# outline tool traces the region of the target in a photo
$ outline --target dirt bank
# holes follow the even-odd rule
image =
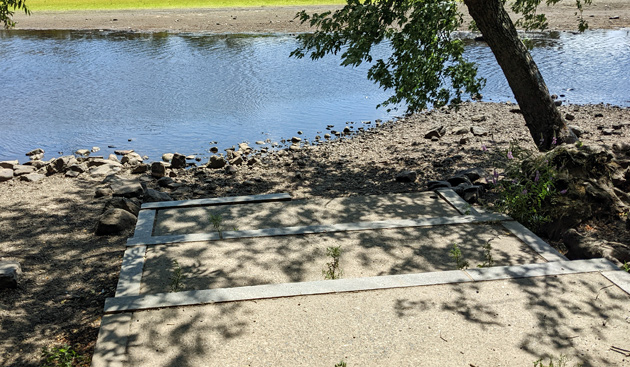
[[[310,31],[309,27],[294,19],[296,13],[305,7],[282,7],[264,8],[178,9],[142,10],[73,11],[53,12],[35,12],[30,16],[16,14],[15,19],[17,23],[16,29],[55,29],[143,31],[234,33],[281,32],[289,33]],[[588,21],[591,29],[612,29],[630,27],[630,2],[623,0],[593,0],[593,5],[585,8],[584,15]],[[577,28],[575,10],[571,5],[572,1],[566,0],[557,5],[540,9],[549,17],[550,30],[569,30]],[[339,8],[338,6],[315,6],[306,8],[310,12],[319,12]],[[466,9],[462,7],[462,12],[466,15]]]

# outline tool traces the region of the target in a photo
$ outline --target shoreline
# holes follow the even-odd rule
[[[222,33],[296,33],[314,31],[310,26],[301,24],[295,17],[296,13],[304,9],[310,12],[319,12],[338,9],[343,6],[306,6],[233,8],[152,9],[61,11],[48,11],[34,12],[29,16],[22,13],[15,13],[16,30],[101,30],[147,32],[170,32],[174,33],[185,32]],[[593,5],[585,7],[583,15],[589,24],[589,29],[618,29],[630,27],[630,3],[624,0],[594,0]],[[577,31],[577,19],[574,8],[566,1],[550,7],[543,6],[541,10],[547,15],[550,31],[564,30]],[[464,22],[462,30],[466,30],[470,19],[463,4],[460,9],[464,15]]]

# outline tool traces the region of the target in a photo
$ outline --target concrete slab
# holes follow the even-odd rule
[[[344,278],[354,278],[387,275],[454,270],[457,265],[449,253],[454,244],[458,244],[465,260],[474,268],[486,260],[482,246],[489,242],[492,247],[491,253],[495,266],[502,266],[546,262],[545,260],[498,224],[465,224],[459,225],[418,228],[406,228],[317,234],[297,236],[240,239],[148,246],[143,274],[141,294],[168,292],[174,259],[178,262],[185,276],[182,283],[186,290],[237,287],[264,284],[323,280],[323,272],[331,258],[326,255],[327,247],[340,246],[342,251],[340,263]]]
[[[149,237],[153,235],[153,229],[155,221],[156,215],[156,210],[140,210],[134,233],[134,237]]]
[[[548,244],[534,233],[518,222],[514,221],[503,221],[502,225],[521,240],[529,245],[533,249],[548,261],[564,261],[568,259],[561,254],[554,248]]]
[[[555,262],[551,262],[540,264],[531,264],[518,266],[504,267],[496,267],[484,269],[467,269],[466,272],[476,281],[483,281],[505,279],[527,277],[547,276],[585,272],[600,271],[610,271],[618,269],[616,265],[606,259],[591,259],[589,260],[582,260]]]
[[[104,315],[102,319],[96,346],[95,347],[92,359],[91,367],[124,367],[128,359],[126,351],[129,341],[128,337],[132,317],[132,313],[122,313],[118,314]]]
[[[511,219],[510,217],[502,214],[483,214],[485,215],[422,218],[418,219],[404,219],[380,221],[316,225],[287,227],[269,228],[249,230],[217,231],[210,233],[200,233],[146,237],[138,237],[130,238],[127,242],[127,246],[166,244],[205,241],[213,241],[221,239],[234,239],[288,236],[303,234],[328,233],[398,228],[439,226],[457,224],[495,222]]]
[[[630,295],[630,273],[620,270],[613,271],[603,272],[602,274],[617,286],[623,290]]]
[[[436,192],[439,195],[451,205],[460,213],[464,215],[475,215],[480,214],[477,210],[464,200],[456,193],[451,189],[437,189]]]
[[[180,207],[208,206],[241,203],[252,203],[272,201],[287,201],[293,198],[287,193],[279,193],[277,194],[265,194],[261,195],[239,196],[228,197],[210,198],[190,200],[175,201],[155,202],[146,203],[142,204],[142,209],[159,209]]]
[[[163,209],[158,211],[155,227],[153,232],[155,236],[198,233],[210,233],[215,231],[209,219],[211,214],[221,216],[224,230],[244,230],[343,223],[365,222],[417,218],[457,216],[458,212],[437,194],[430,192],[373,196],[344,197],[331,199],[321,198],[280,202],[272,202],[204,207]]]
[[[143,367],[178,366],[333,366],[342,360],[349,366],[531,366],[534,361],[544,357],[566,355],[572,360],[569,365],[614,366],[627,366],[630,359],[610,350],[611,346],[628,349],[628,320],[630,316],[630,297],[598,273],[590,273],[440,285],[226,303],[134,312],[130,325],[125,366]]]
[[[127,248],[124,254],[120,273],[116,291],[116,297],[125,296],[131,296],[138,295],[140,292],[141,282],[143,270],[146,251],[146,246],[139,246],[135,247]]]

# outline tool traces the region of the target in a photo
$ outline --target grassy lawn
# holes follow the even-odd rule
[[[60,10],[87,10],[110,9],[139,9],[162,8],[209,8],[234,7],[286,6],[326,5],[335,4],[345,4],[345,0],[27,0],[26,3],[31,11]]]

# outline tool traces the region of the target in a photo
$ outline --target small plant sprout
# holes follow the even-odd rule
[[[626,261],[627,262],[624,262],[622,266],[623,270],[629,273],[630,273],[630,263]]]
[[[492,267],[494,264],[494,260],[491,253],[492,247],[489,241],[482,247],[484,250],[484,256],[485,260],[482,264],[478,264],[477,267],[479,268]]]
[[[223,224],[222,226],[223,219],[221,215],[217,214],[210,214],[209,218],[212,225],[219,235],[220,239],[223,239]]]
[[[67,344],[60,347],[56,347],[48,348],[44,347],[42,351],[42,357],[44,360],[41,367],[54,367],[58,366],[65,367],[72,367],[76,365],[80,365],[85,358],[85,357],[80,355],[69,346]]]
[[[457,269],[462,270],[468,268],[469,264],[468,261],[463,260],[463,256],[461,251],[458,245],[457,244],[453,244],[453,246],[449,253],[449,257],[450,256],[455,260]]]
[[[542,358],[540,359],[534,362],[533,361],[533,366],[536,367],[569,367],[568,362],[569,364],[569,358],[565,355],[559,355],[561,356],[557,359],[556,359],[552,357],[549,358],[549,362],[548,364],[544,364],[543,360],[545,359]],[[575,365],[575,367],[581,367],[584,365],[580,363]]]
[[[178,260],[173,260],[172,265],[172,272],[170,280],[171,280],[170,287],[171,292],[177,292],[183,289],[183,283],[185,276],[182,269],[177,261]]]
[[[342,276],[343,272],[340,268],[339,262],[342,251],[340,246],[331,246],[326,249],[327,256],[331,257],[332,261],[328,262],[325,269],[321,271],[326,279],[332,279],[330,280],[338,279]]]
[[[335,366],[333,367],[347,367],[347,365],[345,361],[341,360],[339,363],[335,364]]]

